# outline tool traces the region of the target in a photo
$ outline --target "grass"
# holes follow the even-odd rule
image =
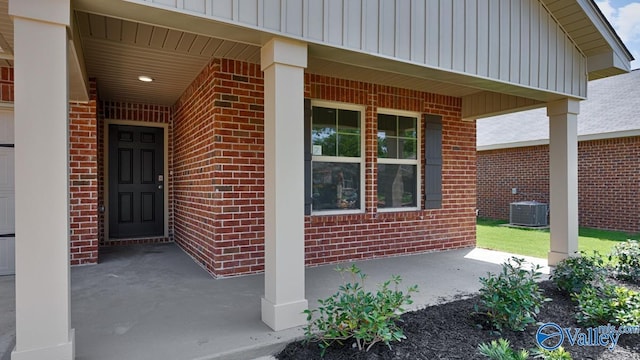
[[[547,258],[550,244],[550,237],[549,230],[525,229],[509,228],[501,225],[507,223],[503,221],[479,219],[477,223],[477,246],[481,248],[485,248],[522,255],[543,258]],[[631,235],[623,232],[602,230],[586,228],[579,228],[579,250],[590,253],[594,250],[603,255],[607,255],[615,245],[628,239],[640,240],[640,234]]]

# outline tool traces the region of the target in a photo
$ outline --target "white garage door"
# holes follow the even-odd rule
[[[15,219],[14,170],[14,130],[13,111],[0,111],[0,275],[7,275],[15,273]]]

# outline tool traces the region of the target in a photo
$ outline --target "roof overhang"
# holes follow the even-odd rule
[[[541,0],[581,50],[587,56],[587,69],[589,81],[615,75],[630,72],[630,63],[634,58],[598,7],[594,0],[578,0],[574,1],[558,0]]]

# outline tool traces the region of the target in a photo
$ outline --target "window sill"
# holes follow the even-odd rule
[[[404,212],[408,212],[421,211],[422,209],[418,207],[402,207],[398,208],[377,208],[377,212],[380,213],[391,213]]]
[[[356,210],[335,210],[317,211],[313,212],[312,210],[311,216],[317,217],[318,216],[327,216],[346,215],[359,214],[363,214],[366,212],[363,210],[358,209]]]

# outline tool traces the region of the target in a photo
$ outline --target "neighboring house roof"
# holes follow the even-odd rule
[[[588,99],[580,103],[580,112],[578,116],[578,130],[579,140],[591,140],[601,138],[610,138],[640,135],[640,116],[638,112],[640,105],[640,68],[629,73],[588,82]],[[478,150],[486,150],[548,144],[549,134],[548,118],[546,112],[546,107],[537,109],[482,119],[477,120],[477,144]]]

